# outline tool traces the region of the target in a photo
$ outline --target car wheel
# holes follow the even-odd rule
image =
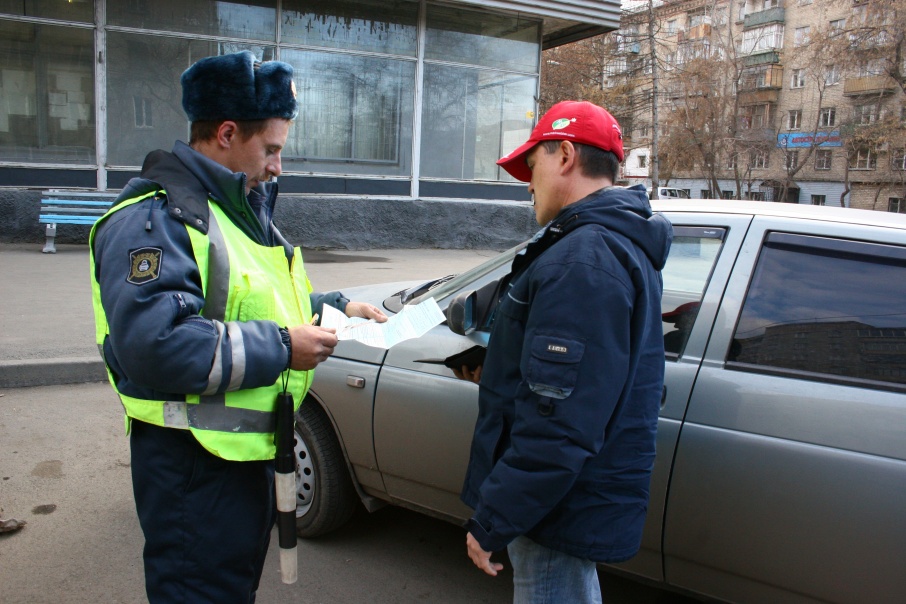
[[[297,465],[296,478],[297,507],[296,512],[297,534],[301,537],[315,537],[328,533],[347,522],[355,510],[357,497],[348,473],[344,457],[330,421],[318,404],[305,400],[296,414],[294,451]]]

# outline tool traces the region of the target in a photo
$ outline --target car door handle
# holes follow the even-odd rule
[[[665,385],[664,384],[662,392],[662,396],[660,404],[660,408],[662,409],[665,407],[667,399],[667,386]]]
[[[346,384],[351,387],[356,388],[365,388],[365,378],[357,376],[348,375],[346,379]]]

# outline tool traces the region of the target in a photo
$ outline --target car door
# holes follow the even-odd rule
[[[649,506],[640,552],[630,561],[617,565],[618,569],[658,581],[663,580],[662,531],[666,500],[674,453],[690,393],[696,378],[726,283],[752,216],[703,213],[665,212],[674,227],[674,239],[666,265],[662,272],[664,283],[662,310],[666,356],[664,396],[658,422],[656,459],[651,481]],[[672,316],[678,309],[687,315],[675,320]]]
[[[906,489],[906,286],[906,237],[903,230],[758,216],[751,225],[720,307],[682,425],[668,494],[664,535],[666,581],[671,584],[733,602],[905,602],[906,596],[903,562],[906,557],[906,516],[901,512]]]
[[[450,369],[441,364],[425,362],[441,359],[478,344],[487,345],[487,333],[464,336],[453,334],[445,324],[440,324],[423,337],[399,343],[390,350],[379,378],[374,410],[374,438],[375,454],[387,493],[397,501],[413,504],[439,515],[461,518],[468,518],[469,510],[459,499],[469,455],[469,448],[477,412],[478,386],[456,378]]]
[[[375,457],[387,494],[400,504],[415,506],[427,512],[450,519],[466,519],[471,511],[459,500],[468,461],[472,435],[477,414],[478,385],[455,378],[452,371],[437,361],[477,345],[487,346],[488,333],[476,332],[468,336],[456,335],[443,322],[421,337],[401,342],[388,351],[378,381],[374,405],[373,425]],[[475,268],[476,276],[452,288],[446,285],[430,293],[443,309],[458,292],[474,290],[499,279],[508,272],[515,248],[487,262],[487,269]]]

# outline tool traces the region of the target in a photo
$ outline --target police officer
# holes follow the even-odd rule
[[[350,315],[385,321],[384,313],[371,305],[348,301],[338,292],[312,294],[299,249],[290,246],[272,223],[277,187],[272,178],[281,174],[281,152],[297,108],[292,66],[278,61],[260,62],[248,51],[200,60],[182,74],[183,106],[192,125],[189,145],[177,141],[172,152],[154,151],[146,157],[140,178],[131,179],[109,213],[96,224],[90,236],[92,285],[97,339],[112,384],[124,406],[130,442],[133,485],[138,517],[145,536],[144,559],[147,596],[151,602],[254,602],[274,520],[274,404],[279,392],[293,393],[297,407],[307,392],[314,367],[330,355],[338,341],[334,332],[309,323],[326,303]]]

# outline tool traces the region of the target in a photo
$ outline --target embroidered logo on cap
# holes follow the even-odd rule
[[[560,130],[568,127],[571,123],[575,121],[575,118],[569,119],[561,118],[554,121],[551,126],[553,130]]]
[[[126,280],[130,283],[137,285],[141,285],[158,279],[160,274],[160,269],[162,257],[162,249],[153,247],[145,247],[130,252],[130,273]]]

